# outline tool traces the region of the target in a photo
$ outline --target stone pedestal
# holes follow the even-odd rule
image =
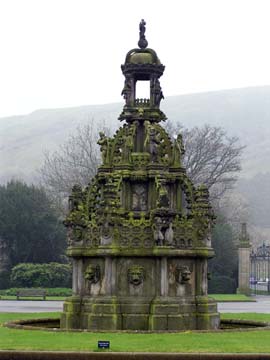
[[[187,251],[179,250],[169,256],[156,256],[152,253],[152,257],[133,256],[105,256],[112,249],[103,250],[104,257],[80,258],[74,261],[74,290],[79,293],[67,299],[64,305],[64,311],[61,318],[61,327],[68,329],[109,330],[148,330],[153,331],[205,329],[215,329],[219,327],[219,316],[215,302],[207,297],[207,286],[205,274],[207,267],[207,257],[212,255],[212,250],[206,249],[195,249],[189,250],[189,258],[186,257]],[[90,285],[87,276],[80,277],[78,268],[82,268],[82,274],[92,271],[93,281]],[[95,269],[99,269],[99,278],[94,281]],[[169,250],[161,247],[159,251],[161,255]],[[203,260],[202,253],[205,257]]]

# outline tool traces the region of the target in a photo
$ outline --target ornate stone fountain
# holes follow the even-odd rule
[[[211,245],[210,231],[213,219],[213,215],[208,198],[208,190],[203,186],[195,188],[187,176],[182,163],[184,148],[181,135],[172,140],[159,123],[167,118],[159,108],[163,95],[159,80],[165,68],[161,63],[155,51],[149,48],[145,35],[145,21],[140,22],[140,34],[139,47],[128,52],[124,64],[121,66],[125,81],[122,93],[126,102],[118,120],[125,122],[110,139],[101,131],[98,143],[101,147],[102,163],[96,175],[85,189],[75,185],[69,200],[70,212],[66,220],[69,245],[67,253],[73,260],[73,296],[65,301],[60,327],[70,329],[115,330],[167,330],[214,329],[219,327],[219,316],[215,302],[207,297],[207,260],[214,255]],[[136,87],[140,81],[148,81],[150,99],[136,99]]]

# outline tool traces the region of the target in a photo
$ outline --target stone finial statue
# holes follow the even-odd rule
[[[139,25],[140,34],[140,38],[144,38],[145,36],[145,32],[146,28],[145,27],[146,23],[144,19],[142,19]]]
[[[107,158],[108,146],[108,139],[105,134],[104,132],[99,132],[99,135],[100,137],[97,143],[99,146],[100,144],[100,151],[101,149],[103,163],[106,163]]]
[[[144,19],[142,19],[139,25],[139,29],[140,33],[139,31],[140,38],[138,44],[141,49],[145,49],[148,45],[148,43],[145,37],[145,32],[146,28],[145,27],[146,23]]]
[[[176,143],[178,147],[179,151],[182,154],[180,155],[184,155],[185,154],[185,150],[184,145],[183,138],[181,133],[180,132],[177,136],[176,141]]]
[[[181,159],[181,155],[182,157],[185,153],[184,145],[183,140],[182,134],[179,133],[177,136],[177,137],[174,142],[174,164],[176,165],[180,165]]]

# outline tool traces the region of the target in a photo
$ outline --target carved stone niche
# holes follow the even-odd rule
[[[128,269],[128,282],[133,285],[136,286],[141,285],[143,281],[145,276],[144,268],[142,266],[134,265]]]
[[[132,184],[132,198],[131,207],[133,211],[147,211],[148,205],[148,191],[147,184],[143,183]]]
[[[191,278],[191,271],[189,267],[187,266],[177,266],[175,270],[175,276],[176,282],[178,282],[180,284],[185,284],[189,282]]]
[[[99,282],[100,280],[101,274],[100,270],[100,266],[99,265],[95,265],[89,264],[91,265],[88,265],[85,271],[84,278],[91,284],[95,284]]]

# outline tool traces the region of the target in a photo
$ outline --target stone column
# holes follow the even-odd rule
[[[250,294],[250,253],[251,247],[249,237],[247,233],[246,223],[242,223],[242,229],[239,241],[238,254],[238,286],[237,293],[248,295]]]
[[[167,258],[165,257],[164,256],[161,260],[161,296],[168,296],[168,283],[167,266]]]
[[[78,280],[77,284],[78,284],[77,290],[80,295],[82,295],[85,290],[84,287],[84,282],[83,265],[83,261],[81,257],[77,262],[77,272]]]
[[[77,259],[73,259],[73,271],[72,276],[73,278],[72,283],[72,287],[73,295],[78,295],[78,263]]]

